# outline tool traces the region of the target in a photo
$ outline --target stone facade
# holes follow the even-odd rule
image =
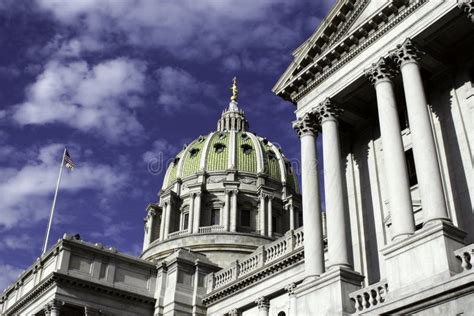
[[[1,314],[66,315],[72,314],[157,315],[359,315],[367,314],[474,315],[474,217],[473,213],[474,177],[472,168],[474,88],[474,26],[472,18],[473,1],[375,0],[339,0],[314,34],[292,53],[295,59],[274,87],[275,94],[296,105],[295,138],[301,145],[302,178],[301,199],[297,187],[289,184],[292,173],[278,148],[248,131],[248,123],[237,105],[237,86],[230,103],[218,122],[216,132],[200,137],[181,152],[167,171],[159,201],[147,207],[143,259],[131,257],[66,236],[19,277],[0,297]],[[317,137],[322,137],[324,170],[319,169],[315,142]],[[250,226],[242,225],[241,211],[246,209],[245,201],[250,202]],[[321,207],[319,179],[324,176],[325,211]],[[268,167],[268,149],[273,152],[279,169]],[[212,209],[219,212],[219,225],[212,221]],[[275,227],[273,214],[285,214]]]

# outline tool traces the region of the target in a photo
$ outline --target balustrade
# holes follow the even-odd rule
[[[467,271],[472,269],[472,258],[474,255],[474,244],[471,244],[455,251],[454,252],[456,258],[460,260],[463,271]]]
[[[388,291],[388,285],[386,279],[379,282],[369,286],[365,288],[352,293],[349,296],[351,300],[354,303],[356,311],[361,312],[359,311],[364,311],[380,304],[384,302],[386,298]]]

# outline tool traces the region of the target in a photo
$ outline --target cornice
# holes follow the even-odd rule
[[[339,69],[357,56],[381,37],[396,26],[429,0],[417,0],[404,7],[402,6],[405,1],[398,1],[390,2],[352,32],[345,36],[317,59],[302,70],[297,74],[282,88],[278,91],[273,90],[281,97],[291,102],[295,103],[301,99],[322,82],[332,75]],[[398,11],[392,19],[388,21],[386,12],[394,11],[394,5]],[[292,92],[288,91],[289,89],[297,90]],[[372,30],[374,32],[369,34]]]

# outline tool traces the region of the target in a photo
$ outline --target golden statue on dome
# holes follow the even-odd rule
[[[232,94],[231,99],[230,97],[231,102],[237,102],[238,92],[237,83],[237,79],[235,76],[233,79],[233,83],[231,88],[232,92]]]

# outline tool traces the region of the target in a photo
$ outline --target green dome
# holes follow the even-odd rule
[[[248,131],[248,123],[242,110],[237,106],[236,98],[231,100],[228,108],[224,110],[217,124],[217,131],[204,136],[200,136],[182,149],[168,167],[163,184],[163,190],[167,189],[179,180],[185,180],[203,173],[209,174],[216,173],[222,173],[229,170],[234,170],[241,174],[251,174],[256,177],[261,176],[289,187],[293,192],[298,193],[295,176],[289,161],[282,153],[280,148],[276,146],[265,138],[260,137]]]

